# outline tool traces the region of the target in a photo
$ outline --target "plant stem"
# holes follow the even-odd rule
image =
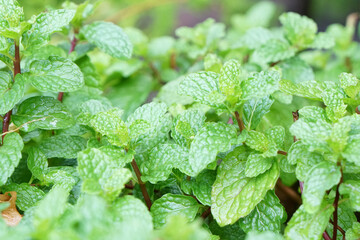
[[[203,218],[205,220],[211,213],[211,208],[210,207],[202,213],[201,218]]]
[[[15,80],[16,75],[21,73],[20,62],[21,61],[20,56],[20,50],[17,42],[16,40],[14,44],[15,46],[15,58],[13,62],[14,68],[14,74],[13,83]],[[9,127],[12,113],[12,110],[10,110],[4,117],[3,121],[2,132],[3,133],[5,133],[9,131]],[[6,134],[3,134],[2,137],[2,143],[3,141],[3,140]]]
[[[151,206],[152,204],[148,193],[145,185],[143,181],[142,183],[141,177],[141,173],[137,164],[134,158],[131,163],[132,166],[137,177],[139,185],[141,190],[146,204],[150,212]]]
[[[279,179],[276,184],[277,188],[283,192],[298,204],[300,205],[302,204],[302,200],[298,193],[296,192],[291,188],[282,183],[280,179]]]
[[[331,239],[327,232],[325,231],[323,234],[323,238],[326,240],[331,240]]]
[[[333,239],[337,239],[338,220],[338,204],[340,195],[339,192],[339,187],[342,182],[343,174],[341,169],[341,175],[340,182],[338,184],[336,188],[336,194],[334,202],[334,204],[333,204],[335,209],[333,215]],[[339,161],[338,164],[339,165],[340,165]]]
[[[244,123],[240,117],[238,111],[235,111],[235,115],[239,128],[241,133],[244,129],[245,129],[245,127]]]
[[[343,240],[345,240],[345,234],[346,234],[344,230],[338,225],[337,224],[337,229],[340,231],[343,236]],[[333,226],[334,224],[334,223],[330,218],[330,222]]]
[[[355,109],[355,112],[358,114],[360,114],[359,106],[358,105]]]
[[[178,69],[176,61],[176,54],[177,53],[173,52],[170,57],[170,66],[173,70],[177,70]]]
[[[287,156],[287,152],[279,150],[277,153],[282,155]]]
[[[71,44],[68,54],[70,55],[75,49],[77,42],[78,41],[76,37],[74,36],[71,42]],[[57,100],[58,99],[61,103],[63,100],[63,98],[64,92],[59,92]],[[78,31],[75,31],[75,35],[77,32]]]

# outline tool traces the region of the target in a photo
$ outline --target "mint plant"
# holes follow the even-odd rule
[[[278,26],[272,27],[276,7],[270,3],[258,3],[244,15],[236,15],[229,27],[210,18],[192,28],[181,27],[175,31],[175,37],[166,36],[150,39],[138,28],[122,28],[110,22],[91,20],[91,15],[99,5],[99,1],[86,1],[79,5],[69,2],[63,3],[63,9],[46,11],[26,20],[21,6],[14,0],[0,1],[0,106],[2,143],[0,147],[0,237],[23,239],[123,239],[360,239],[360,163],[359,159],[360,85],[357,72],[359,43],[353,41],[356,24],[330,25],[325,32],[318,32],[317,24],[313,20],[292,12],[280,14]]]

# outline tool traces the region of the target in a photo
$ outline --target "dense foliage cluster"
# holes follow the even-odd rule
[[[109,22],[87,20],[98,4],[87,1],[79,5],[67,2],[61,10],[50,10],[25,20],[22,7],[14,0],[0,0],[0,112],[2,124],[2,144],[0,148],[0,211],[0,235],[2,239],[245,239],[343,239],[354,240],[360,238],[360,224],[357,219],[360,206],[360,113],[357,107],[360,103],[360,44],[353,41],[355,26],[351,20],[346,26],[331,24],[325,32],[319,32],[316,23],[307,17],[290,12],[280,15],[280,27],[270,27],[276,10],[270,2],[261,2],[244,15],[239,15],[229,28],[211,18],[191,28],[183,26],[175,31],[176,37],[167,36],[150,39],[137,28],[122,28]],[[294,199],[295,209],[291,210],[285,200],[287,195]]]

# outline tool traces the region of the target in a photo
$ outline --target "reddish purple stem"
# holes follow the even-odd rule
[[[71,44],[68,54],[70,55],[75,49],[77,42],[78,41],[76,37],[74,35],[72,42],[71,40]],[[59,92],[58,97],[57,99],[61,102],[63,101],[63,97],[64,93],[63,92]]]

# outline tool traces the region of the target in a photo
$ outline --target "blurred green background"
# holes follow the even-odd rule
[[[150,36],[172,35],[175,29],[180,26],[192,26],[210,17],[222,22],[229,23],[234,19],[234,15],[243,13],[260,0],[102,0],[101,4],[92,20],[97,19],[104,19],[118,23],[122,26],[135,26],[141,28]],[[329,23],[345,23],[347,15],[360,10],[360,0],[271,0],[278,5],[277,10],[279,14],[284,11],[293,11],[311,17],[318,23],[320,30],[324,30]],[[63,0],[18,0],[23,6],[28,17],[50,8],[59,8],[65,1]],[[76,3],[80,3],[84,0],[72,0]]]

